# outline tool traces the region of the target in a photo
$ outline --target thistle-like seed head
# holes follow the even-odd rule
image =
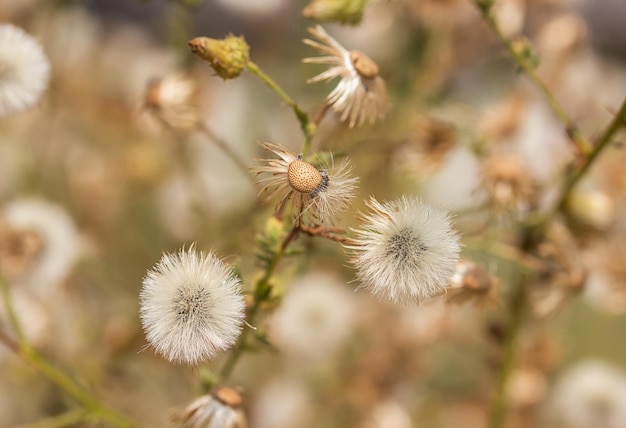
[[[362,52],[356,50],[352,50],[349,54],[352,63],[355,69],[359,74],[361,76],[365,78],[373,78],[377,76],[379,72],[379,68],[377,64],[370,58]]]
[[[204,37],[196,37],[188,42],[192,52],[204,60],[208,61],[215,72],[224,79],[231,79],[239,76],[246,67],[249,60],[249,47],[243,37],[238,37],[231,34],[225,38],[220,40]]]
[[[295,160],[289,164],[288,171],[288,182],[292,188],[301,193],[310,193],[319,187],[323,179],[322,174],[312,165],[302,160]]]

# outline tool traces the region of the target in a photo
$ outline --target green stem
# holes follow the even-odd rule
[[[589,153],[591,149],[591,145],[587,140],[580,132],[564,109],[537,73],[533,63],[519,51],[515,49],[513,43],[501,30],[493,15],[490,13],[491,5],[487,6],[481,4],[481,0],[475,0],[476,3],[484,19],[505,46],[510,55],[544,97],[557,117],[563,124],[568,135],[581,153],[585,155]]]
[[[249,60],[247,64],[247,69],[259,78],[283,100],[294,112],[299,122],[305,138],[305,142],[303,147],[302,152],[305,157],[309,150],[315,130],[315,124],[311,122],[306,112],[300,108],[298,104],[270,77],[261,70],[257,64]]]
[[[467,250],[471,252],[473,251],[482,253],[514,264],[519,268],[529,273],[538,271],[541,267],[541,262],[536,258],[522,251],[516,247],[506,244],[498,242],[491,242],[486,244],[478,244],[466,243],[464,247]]]
[[[281,260],[287,248],[298,232],[298,227],[294,226],[289,233],[284,239],[266,268],[263,277],[258,280],[254,289],[254,300],[252,305],[248,312],[247,321],[249,324],[253,325],[261,305],[271,294],[271,286],[270,281],[280,260]],[[220,372],[220,378],[223,383],[228,379],[240,358],[242,356],[247,345],[247,339],[251,328],[249,327],[242,332],[237,345],[224,364]]]
[[[60,388],[75,399],[91,414],[95,415],[101,419],[121,428],[130,428],[136,426],[125,417],[112,410],[105,407],[94,397],[76,383],[69,377],[58,370],[43,357],[34,350],[28,343],[14,308],[7,282],[1,271],[0,274],[0,287],[5,305],[11,325],[18,338],[17,342],[0,330],[0,342],[17,354]]]
[[[626,118],[626,98],[625,98],[619,110],[614,117],[591,151],[583,164],[570,178],[567,182],[555,210],[557,212],[564,209],[571,192],[577,184],[588,171],[597,158],[608,146],[619,129],[624,126],[624,122]]]
[[[14,331],[18,338],[20,342],[24,342],[26,338],[22,327],[17,316],[10,293],[9,286],[5,276],[0,269],[0,290],[7,313],[11,327]]]
[[[510,318],[506,331],[504,339],[504,347],[501,365],[498,375],[494,400],[492,404],[490,418],[490,428],[503,428],[506,424],[508,413],[508,395],[507,390],[510,378],[515,367],[518,345],[518,340],[522,327],[528,301],[527,291],[528,287],[526,282],[522,281],[516,284],[509,304]]]
[[[88,416],[88,412],[81,408],[70,410],[64,413],[40,420],[36,422],[17,426],[14,428],[59,428],[71,426],[78,426],[79,423],[85,421]]]
[[[101,420],[106,421],[118,427],[127,428],[135,427],[135,424],[124,416],[102,405],[98,400],[63,373],[59,371],[32,348],[27,345],[22,345],[20,349],[20,355],[40,372],[78,402],[91,414],[98,416]]]
[[[18,354],[21,358],[32,366],[40,373],[62,390],[76,400],[90,414],[119,428],[132,428],[136,426],[132,421],[125,416],[115,411],[104,406],[86,390],[69,377],[57,369],[42,356],[33,349],[30,345],[25,342],[17,342],[8,337],[4,332],[0,331],[0,342],[4,344],[7,348]]]
[[[248,167],[230,147],[227,143],[220,138],[205,124],[201,123],[198,128],[208,137],[208,139],[212,142],[232,161],[250,182],[254,184],[254,181],[251,174],[249,172]]]

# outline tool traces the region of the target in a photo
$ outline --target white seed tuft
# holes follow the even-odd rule
[[[158,353],[171,362],[182,362],[193,365],[212,357],[220,351],[226,350],[234,344],[240,334],[245,311],[244,301],[240,291],[242,282],[212,253],[199,253],[192,247],[186,251],[182,250],[177,254],[165,254],[157,265],[149,271],[144,279],[141,294],[141,319],[148,341]]]
[[[373,212],[363,217],[364,222],[359,229],[355,230],[356,236],[354,244],[345,246],[355,251],[352,262],[357,270],[357,278],[361,283],[361,287],[377,297],[390,300],[396,303],[408,303],[425,301],[444,293],[458,261],[460,248],[458,235],[451,229],[449,217],[443,210],[425,204],[416,198],[403,197],[397,201],[381,203],[372,198],[367,203]]]

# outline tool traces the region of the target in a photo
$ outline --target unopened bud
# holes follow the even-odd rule
[[[204,60],[208,61],[216,73],[218,75],[224,79],[230,79],[238,77],[248,64],[249,58],[249,47],[243,37],[238,37],[231,34],[225,38],[220,40],[204,37],[196,37],[188,42],[192,52]]]
[[[528,39],[521,37],[513,40],[512,47],[514,52],[517,57],[524,61],[524,63],[533,68],[537,67],[539,63],[539,59],[532,45]]]
[[[304,17],[320,21],[330,21],[353,25],[361,22],[364,10],[368,0],[313,0],[305,7],[302,13]]]
[[[615,222],[616,216],[616,209],[613,200],[605,194],[597,191],[591,191],[587,192],[574,192],[568,199],[566,208],[569,215],[576,223],[582,226],[586,226],[598,231],[606,231]]]
[[[477,5],[482,12],[483,14],[487,14],[490,12],[492,5],[493,7],[494,0],[475,0]]]

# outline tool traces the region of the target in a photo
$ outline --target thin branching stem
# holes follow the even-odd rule
[[[2,295],[3,303],[6,310],[10,325],[14,332],[17,336],[20,342],[24,341],[26,340],[23,329],[20,322],[18,317],[10,294],[9,286],[4,273],[0,269],[0,292]]]
[[[524,316],[526,312],[528,303],[528,283],[524,279],[514,285],[508,306],[510,318],[506,327],[504,339],[502,357],[500,363],[500,369],[497,376],[495,394],[491,409],[489,426],[492,428],[503,428],[506,424],[509,409],[508,400],[508,389],[509,381],[514,370],[517,358],[518,340],[520,334],[524,323]]]
[[[116,427],[123,428],[133,428],[137,425],[125,416],[105,406],[96,398],[71,378],[56,368],[25,341],[19,342],[12,339],[0,330],[0,342],[37,370],[41,374],[70,396],[74,398],[89,414]]]
[[[16,426],[13,428],[59,428],[77,426],[89,417],[89,413],[83,408],[75,408],[77,409],[72,409],[60,414],[40,420],[36,422]]]
[[[556,207],[555,211],[561,211],[565,208],[568,199],[572,191],[579,181],[584,177],[598,157],[609,145],[620,128],[624,127],[624,122],[626,118],[626,97],[619,110],[600,137],[587,157],[584,162],[576,172],[571,175],[564,188],[562,194]]]
[[[311,237],[319,237],[343,244],[350,245],[355,245],[355,242],[353,240],[346,236],[346,232],[342,229],[326,227],[321,225],[313,225],[309,226],[301,225],[299,227],[299,231]]]
[[[559,102],[536,72],[535,64],[527,51],[516,46],[513,41],[504,35],[491,12],[493,0],[474,0],[484,19],[505,46],[513,59],[534,85],[543,95],[556,116],[564,125],[566,132],[573,142],[584,161],[569,177],[553,212],[536,223],[528,225],[524,228],[522,244],[519,251],[525,254],[534,254],[538,243],[544,238],[549,223],[566,205],[571,192],[576,185],[585,175],[602,151],[607,147],[618,130],[623,126],[626,115],[626,99],[619,111],[593,147],[580,132]],[[510,318],[505,328],[502,360],[498,374],[495,394],[491,409],[490,428],[503,428],[507,425],[508,410],[507,387],[515,365],[518,346],[518,339],[524,324],[524,315],[527,311],[529,279],[524,279],[514,284],[508,306]]]
[[[4,276],[0,271],[0,286],[5,308],[8,314],[11,325],[17,337],[16,341],[0,329],[0,342],[17,355],[32,366],[41,374],[82,405],[84,409],[101,420],[108,422],[112,425],[121,428],[131,428],[135,426],[127,417],[103,405],[85,389],[68,376],[56,368],[34,349],[28,342],[14,307],[7,282]]]
[[[289,245],[297,235],[299,230],[298,226],[294,226],[285,237],[270,261],[267,265],[263,275],[256,283],[253,292],[253,301],[247,315],[247,323],[254,325],[259,310],[262,303],[271,296],[271,279],[280,261]],[[237,363],[247,347],[247,339],[251,328],[246,328],[242,333],[235,348],[222,367],[220,374],[220,380],[225,383],[232,373]]]
[[[308,115],[283,89],[270,77],[264,72],[260,68],[257,64],[249,60],[246,68],[259,78],[287,104],[294,112],[300,124],[303,133],[305,137],[305,140],[302,152],[305,158],[310,148],[315,130],[315,124],[311,122]]]
[[[231,148],[223,139],[218,136],[204,123],[200,123],[198,127],[201,132],[224,153],[237,167],[251,183],[255,183],[254,182],[253,178],[249,171],[248,166],[243,161]]]
[[[586,155],[591,151],[591,145],[587,139],[581,134],[568,114],[538,74],[534,63],[521,51],[515,48],[514,42],[503,33],[495,18],[491,12],[491,7],[482,5],[481,0],[474,0],[478,7],[484,19],[504,45],[512,58],[533,84],[542,94],[559,120],[564,125],[566,133],[571,139],[581,154]]]
[[[82,405],[90,414],[119,428],[131,428],[136,425],[125,416],[105,406],[97,399],[81,386],[68,376],[61,372],[30,346],[24,344],[21,345],[19,355],[26,361],[38,370],[42,374]]]

